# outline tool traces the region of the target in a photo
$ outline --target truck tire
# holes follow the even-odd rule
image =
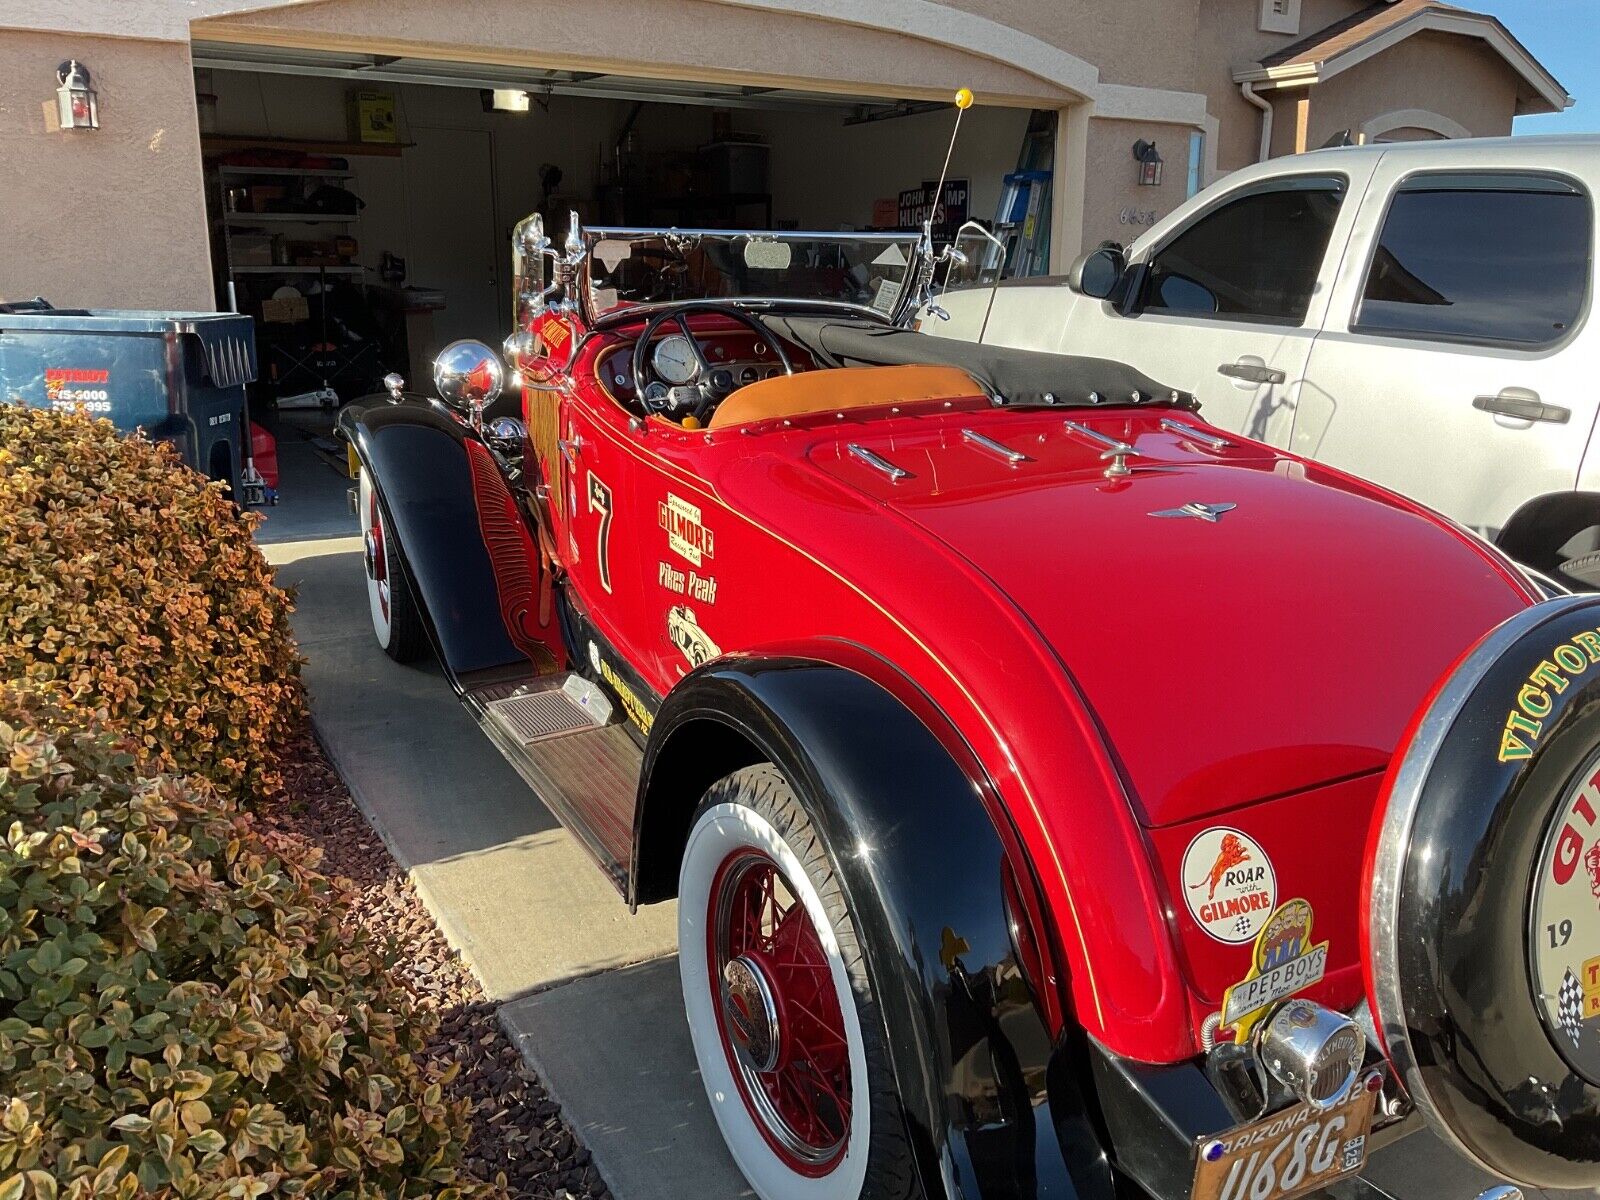
[[[414,588],[403,560],[384,521],[382,506],[364,467],[359,473],[358,506],[362,522],[363,556],[370,613],[376,641],[390,658],[399,663],[410,663],[422,657],[427,649],[426,633],[416,604]]]
[[[710,786],[695,813],[680,867],[678,907],[680,973],[688,1023],[711,1108],[734,1158],[761,1200],[895,1200],[915,1194],[916,1181],[879,1013],[858,933],[826,849],[792,787],[775,765],[761,764],[739,770]]]

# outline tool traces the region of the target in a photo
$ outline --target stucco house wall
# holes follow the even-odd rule
[[[1126,245],[1186,200],[1190,128],[1153,122],[1095,119],[1090,122],[1088,156],[1093,167],[1086,182],[1083,249],[1090,249],[1109,239]],[[1131,148],[1136,140],[1154,141],[1164,161],[1163,182],[1159,187],[1141,186],[1137,181],[1137,171]]]
[[[1365,123],[1397,110],[1430,110],[1460,125],[1476,137],[1509,135],[1516,101],[1516,81],[1499,57],[1481,40],[1423,31],[1380,55],[1366,60],[1313,89],[1311,145],[1317,145],[1343,128],[1359,129]]]
[[[1058,270],[1081,245],[1133,237],[1144,219],[1168,213],[1186,193],[1190,132],[1204,128],[1217,172],[1256,160],[1261,113],[1243,100],[1231,72],[1359,10],[1363,0],[1301,0],[1297,33],[1260,31],[1261,0],[1143,0],[1135,7],[1098,0],[541,0],[536,20],[517,0],[119,0],[0,0],[0,152],[8,169],[0,186],[15,251],[0,261],[0,297],[46,289],[74,302],[188,306],[212,303],[189,38],[427,56],[472,62],[526,63],[622,73],[942,100],[962,84],[1017,116],[994,118],[994,129],[1010,130],[1029,106],[1059,110],[1053,246]],[[1422,34],[1311,90],[1307,145],[1372,118],[1431,110],[1475,134],[1506,132],[1515,104],[1513,72],[1473,39]],[[52,65],[74,55],[94,69],[104,117],[100,131],[65,135],[45,128]],[[1156,141],[1167,163],[1163,188],[1137,188],[1130,147],[1138,136]],[[1293,92],[1279,100],[1275,150],[1293,150],[1297,117]]]
[[[0,37],[0,211],[5,214],[5,250],[0,255],[0,299],[25,299],[41,293],[58,305],[209,309],[213,307],[197,119],[189,50],[186,44],[13,31]],[[102,119],[101,130],[62,132],[55,126],[55,64],[74,56],[91,65]]]
[[[813,91],[945,96],[965,84],[992,103],[1067,102],[1075,93],[1019,68],[905,33],[708,0],[653,0],[644,16],[637,0],[542,0],[538,21],[522,20],[523,7],[512,0],[464,0],[444,6],[433,0],[329,0],[325,3],[273,9],[195,22],[195,38],[436,56],[463,61],[527,62],[668,78],[783,82]]]
[[[1462,129],[1470,136],[1504,136],[1511,132],[1517,83],[1500,58],[1480,40],[1449,34],[1425,31],[1314,86],[1286,90],[1276,95],[1272,151],[1277,156],[1296,152],[1297,104],[1308,102],[1306,149],[1318,149],[1342,131],[1363,132],[1363,126],[1376,123],[1385,128],[1384,115],[1416,111],[1435,113],[1459,136]]]

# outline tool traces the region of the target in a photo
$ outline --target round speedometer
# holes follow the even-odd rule
[[[655,346],[652,360],[655,371],[661,379],[673,385],[682,385],[692,382],[699,373],[698,357],[693,346],[686,337],[675,335],[661,339]]]

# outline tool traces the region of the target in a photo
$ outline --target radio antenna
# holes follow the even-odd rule
[[[963,87],[956,92],[954,101],[957,109],[957,116],[938,183],[935,190],[924,225],[923,232],[927,248],[931,253],[933,221],[942,199],[943,189],[964,113],[974,103],[974,95],[970,89]]]

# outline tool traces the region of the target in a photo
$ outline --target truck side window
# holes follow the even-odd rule
[[[1416,176],[1402,184],[1391,202],[1351,329],[1381,335],[1524,346],[1548,345],[1564,338],[1583,312],[1591,269],[1592,214],[1588,197],[1574,183],[1553,177],[1483,173]]]
[[[1298,326],[1305,318],[1346,188],[1338,177],[1305,176],[1271,181],[1237,195],[1188,226],[1150,259],[1135,311]]]

